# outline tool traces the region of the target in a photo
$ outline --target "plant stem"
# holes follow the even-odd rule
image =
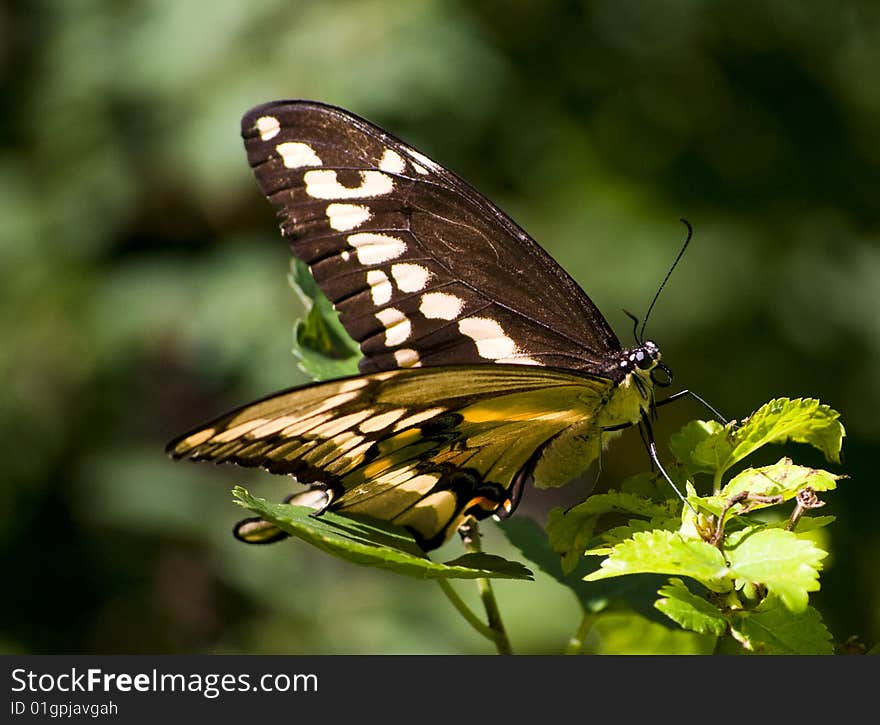
[[[720,469],[717,469],[713,477],[713,495],[719,495],[721,490],[721,485],[724,471]]]
[[[595,621],[595,615],[584,609],[581,621],[577,631],[570,639],[565,649],[564,655],[577,655],[583,652],[584,641],[588,635]]]
[[[471,626],[481,635],[494,642],[496,639],[496,632],[480,620],[478,616],[474,614],[457,593],[454,588],[447,579],[437,579],[437,582],[441,589],[456,609]]]
[[[491,584],[489,579],[479,578],[477,583],[480,594],[487,616],[489,626],[495,633],[495,644],[499,654],[512,654],[512,650],[503,624]]]
[[[499,654],[513,654],[499,611],[490,580],[486,578],[480,578],[476,580],[481,599],[486,613],[489,627],[494,633],[493,641]],[[477,553],[481,552],[480,535],[476,520],[471,520],[470,522],[462,526],[460,530],[465,548],[470,553]]]

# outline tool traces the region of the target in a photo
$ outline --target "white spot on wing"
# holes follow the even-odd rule
[[[337,172],[333,170],[313,170],[305,173],[303,178],[306,184],[306,193],[313,198],[326,199],[346,199],[379,196],[390,193],[393,189],[393,179],[380,171],[361,171],[361,184],[357,187],[352,188],[344,186],[337,181]]]
[[[341,257],[343,261],[348,261],[350,257],[350,253],[348,250],[344,250],[340,253],[340,257]]]
[[[369,418],[360,424],[359,430],[364,433],[369,433],[379,431],[389,426],[399,419],[406,411],[402,408],[397,408]]]
[[[296,423],[300,420],[297,416],[281,416],[251,431],[251,436],[255,438],[262,438],[276,433]]]
[[[367,272],[366,279],[371,288],[371,294],[374,304],[378,306],[386,304],[390,301],[392,294],[392,286],[386,274],[380,270],[371,270]]]
[[[371,214],[367,206],[352,204],[332,203],[327,206],[326,212],[331,228],[340,231],[348,231],[357,227],[370,219]]]
[[[424,294],[421,299],[420,310],[423,315],[429,319],[436,319],[453,320],[460,314],[464,304],[464,300],[454,295],[440,292],[433,292]]]
[[[260,134],[260,138],[264,141],[268,141],[277,136],[280,131],[280,123],[277,118],[270,116],[263,116],[256,120],[255,126]]]
[[[299,142],[284,142],[276,146],[276,150],[281,157],[284,164],[287,168],[296,168],[310,166],[321,166],[322,162],[313,149],[307,144]]]
[[[235,425],[220,433],[214,437],[214,443],[220,443],[231,442],[244,435],[250,431],[267,423],[269,421],[264,418],[257,418]]]
[[[515,356],[517,357],[501,358],[496,359],[497,364],[498,363],[542,366],[543,363],[533,358],[524,356]]]
[[[327,422],[312,429],[309,433],[320,438],[330,438],[345,430],[353,427],[363,420],[372,415],[372,411],[368,409],[359,411],[340,417],[332,419]]]
[[[407,263],[399,263],[392,266],[391,271],[393,277],[399,289],[404,292],[417,292],[425,288],[432,275],[428,269],[419,265]]]
[[[405,170],[405,163],[402,157],[392,149],[386,148],[382,157],[379,163],[379,169],[386,172],[400,174]]]
[[[396,362],[399,367],[418,367],[422,365],[417,351],[409,348],[402,348],[394,351],[394,357]]]
[[[319,424],[327,421],[333,418],[333,412],[326,412],[320,414],[314,415],[304,420],[299,420],[295,423],[280,431],[280,437],[285,438],[295,438]]]
[[[469,337],[475,341],[479,355],[484,358],[495,360],[502,358],[511,358],[518,352],[517,347],[513,340],[505,334],[503,329],[497,321],[486,317],[469,317],[459,321],[458,326],[461,333]]]
[[[401,240],[390,235],[371,233],[360,233],[351,235],[347,239],[348,243],[355,249],[360,263],[364,265],[374,265],[389,261],[402,255],[406,249],[406,244]]]
[[[399,421],[394,427],[393,431],[397,432],[418,424],[422,422],[430,419],[446,411],[446,409],[441,407],[437,407],[421,411]]]
[[[192,448],[202,444],[211,438],[216,433],[216,429],[212,428],[207,428],[190,436],[179,443],[175,450],[180,450],[184,448]]]
[[[376,316],[385,328],[385,343],[386,347],[393,347],[398,345],[408,339],[411,333],[411,323],[404,313],[395,308],[386,308],[376,313]]]
[[[407,148],[406,151],[410,157],[421,164],[428,169],[437,169],[437,164],[427,157],[411,148]],[[415,168],[420,173],[428,173],[423,169]]]
[[[411,162],[413,167],[416,171],[418,173],[423,175],[427,175],[429,172],[425,168],[418,164],[414,162]]]
[[[430,530],[439,529],[441,524],[451,519],[455,512],[457,500],[451,491],[441,491],[426,496],[420,500],[412,507],[406,510],[392,519],[392,523]]]
[[[340,382],[339,387],[340,393],[345,393],[361,389],[365,387],[369,384],[369,379],[364,377],[353,378]]]
[[[431,474],[421,474],[410,479],[404,483],[400,484],[398,488],[400,491],[413,492],[422,495],[428,494],[438,482],[439,477]]]

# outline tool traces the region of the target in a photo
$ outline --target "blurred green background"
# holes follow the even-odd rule
[[[239,482],[272,499],[291,490],[289,481],[236,468],[172,463],[162,451],[169,438],[235,405],[305,380],[290,354],[292,324],[301,311],[286,281],[289,253],[247,167],[238,122],[248,107],[271,99],[303,97],[341,105],[380,124],[465,177],[510,213],[580,282],[627,343],[631,326],[621,308],[643,313],[683,239],[682,215],[694,225],[696,238],[654,312],[648,335],[660,343],[678,384],[698,391],[727,415],[740,418],[773,396],[817,396],[843,413],[846,481],[822,512],[836,514],[822,590],[811,599],[839,642],[855,634],[870,646],[880,638],[880,538],[871,467],[878,451],[880,340],[880,6],[870,2],[449,2],[445,1],[293,2],[289,0],[47,0],[7,5],[0,13],[3,148],[0,160],[0,312],[2,323],[0,414],[0,548],[5,584],[0,603],[0,651],[46,653],[416,653],[478,653],[494,651],[456,616],[435,585],[349,565],[295,542],[257,549],[233,541],[230,527],[241,515],[228,490]],[[498,584],[499,602],[517,652],[559,652],[579,621],[572,594],[540,577],[536,583]],[[595,651],[664,650],[665,633],[628,626],[593,633]],[[629,432],[605,456],[605,482],[648,466],[638,435]],[[659,440],[703,410],[685,402],[662,410]],[[500,533],[487,526],[486,549],[511,554]],[[798,461],[822,462],[795,448]]]

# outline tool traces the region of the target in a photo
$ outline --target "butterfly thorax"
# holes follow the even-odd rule
[[[651,403],[655,381],[654,370],[659,366],[670,376],[670,370],[661,364],[662,353],[656,343],[647,340],[634,347],[621,351],[616,361],[618,373],[622,378],[617,387],[612,389],[607,404],[598,417],[603,429],[618,427],[627,424],[637,424],[641,417],[648,412]]]
[[[607,386],[598,399],[582,399],[584,409],[593,411],[593,415],[584,415],[580,421],[567,429],[547,445],[534,470],[535,485],[542,488],[562,486],[600,459],[602,449],[629,425],[637,425],[650,408],[654,384],[651,374],[660,362],[661,354],[658,346],[649,340],[639,345],[622,351],[609,363],[614,366],[617,384]],[[593,393],[584,393],[585,397]]]

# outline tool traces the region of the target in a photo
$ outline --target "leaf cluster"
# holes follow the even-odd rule
[[[748,652],[783,653],[831,653],[831,638],[818,612],[809,606],[809,594],[819,589],[819,575],[827,553],[814,540],[814,531],[834,521],[832,516],[814,517],[804,513],[822,505],[817,493],[833,490],[842,477],[827,471],[801,466],[785,456],[772,465],[748,467],[727,479],[727,474],[746,457],[768,444],[807,443],[819,449],[829,461],[838,462],[844,434],[837,412],[815,400],[779,398],[768,402],[742,423],[691,422],[672,438],[671,447],[680,471],[687,476],[688,505],[676,517],[673,499],[636,497],[626,489],[645,483],[644,476],[624,483],[620,490],[593,497],[567,511],[553,510],[547,528],[548,540],[569,571],[581,556],[602,557],[599,567],[583,577],[589,583],[630,575],[659,574],[670,577],[657,592],[654,607],[683,628],[719,638],[718,649],[735,650],[731,643]],[[782,507],[794,499],[795,503],[787,518],[768,517],[766,509]],[[702,478],[711,479],[713,491],[710,495],[698,496],[694,484]]]

